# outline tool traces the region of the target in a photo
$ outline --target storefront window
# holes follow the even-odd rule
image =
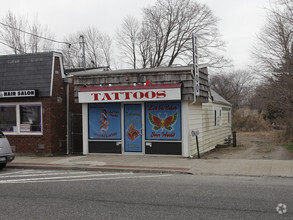
[[[166,102],[162,103],[158,102],[153,102],[149,103],[146,103],[146,140],[181,140],[181,102]]]
[[[41,106],[39,105],[20,105],[20,132],[41,132]]]
[[[0,129],[1,131],[13,134],[22,134],[26,133],[37,134],[41,134],[42,132],[42,111],[41,104],[24,104],[26,105],[18,104],[11,105],[6,104],[8,105],[0,105]]]
[[[97,139],[101,140],[105,139],[114,140],[120,140],[121,138],[121,105],[118,103],[108,103],[106,104],[89,104],[89,139]]]
[[[0,106],[0,130],[6,132],[16,132],[16,106]]]

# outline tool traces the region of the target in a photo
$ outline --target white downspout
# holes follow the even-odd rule
[[[70,123],[69,118],[69,102],[70,104],[69,99],[70,98],[69,91],[69,84],[67,81],[66,88],[66,107],[67,123],[67,153],[65,154],[69,155],[70,154],[69,149],[70,145],[69,147],[70,135],[70,130],[69,128],[70,126],[69,121]]]

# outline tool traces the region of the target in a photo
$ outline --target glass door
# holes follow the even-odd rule
[[[124,107],[124,142],[125,140],[124,147],[124,151],[127,152],[142,152],[142,117],[141,104],[125,104]]]

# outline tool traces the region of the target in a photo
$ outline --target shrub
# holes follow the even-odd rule
[[[237,110],[233,113],[232,128],[233,130],[238,131],[248,132],[251,131],[266,131],[271,129],[270,123],[264,119],[263,115],[254,110],[252,110],[248,108],[242,108]]]

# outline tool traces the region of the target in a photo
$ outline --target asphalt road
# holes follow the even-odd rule
[[[73,171],[22,170],[6,169],[0,172],[0,219],[133,219],[293,219],[293,182],[291,178],[287,178],[212,176],[172,175],[148,174],[116,173],[108,173]],[[286,205],[286,211],[281,204],[279,210],[283,214],[279,214],[276,208],[280,203]]]

